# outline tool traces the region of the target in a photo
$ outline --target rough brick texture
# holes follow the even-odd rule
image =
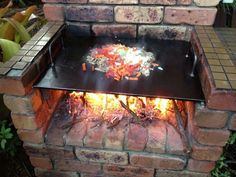
[[[206,173],[210,172],[214,167],[215,166],[215,162],[209,161],[199,161],[191,159],[189,159],[187,169],[191,171]]]
[[[159,121],[160,122],[154,123],[148,127],[148,141],[146,147],[146,151],[152,152],[163,153],[165,152],[166,140],[166,134],[167,136],[166,128],[165,124],[163,122]]]
[[[140,151],[144,150],[145,146],[147,142],[147,129],[139,125],[135,124],[131,124],[128,131],[128,137],[127,144],[125,148],[129,150],[142,150]]]
[[[127,23],[141,23],[156,24],[161,22],[163,17],[163,7],[149,7],[141,6],[137,7],[131,6],[116,6],[114,10],[115,14],[115,18],[116,22]]]
[[[151,4],[166,5],[175,5],[176,4],[176,0],[140,0],[140,3],[143,4]]]
[[[25,142],[30,143],[36,144],[40,144],[44,142],[45,128],[44,126],[43,128],[42,128],[35,130],[18,130],[17,133],[20,139]]]
[[[51,170],[44,170],[39,168],[35,168],[35,175],[38,177],[78,177],[78,176],[77,172],[66,172]]]
[[[219,4],[220,0],[194,0],[194,3],[198,6],[204,6],[202,7],[207,6],[217,6]]]
[[[187,160],[177,157],[164,156],[153,154],[130,154],[130,164],[136,166],[148,168],[162,169],[166,169],[181,170],[184,168],[186,161]]]
[[[200,173],[188,171],[179,171],[163,170],[156,170],[156,174],[155,177],[209,177],[211,176],[207,173]]]
[[[109,165],[104,165],[103,168],[104,174],[106,174],[112,176],[112,175],[117,176],[124,176],[133,177],[131,176],[138,177],[153,177],[154,171],[154,169],[149,168],[145,168],[129,166],[125,166]]]
[[[164,21],[165,23],[174,24],[182,24],[201,25],[212,25],[214,22],[217,10],[216,8],[205,8],[187,7],[166,7],[165,10]]]
[[[180,155],[182,154],[183,156],[184,152],[184,147],[183,142],[180,135],[174,127],[170,125],[168,125],[166,130],[167,136],[167,152],[171,154],[176,154]]]
[[[41,94],[40,94],[39,90],[35,90],[30,94],[26,96],[22,97],[20,96],[4,95],[4,102],[7,107],[13,112],[11,113],[27,114],[34,113],[39,109],[42,104]]]
[[[107,163],[114,164],[127,165],[128,163],[128,154],[125,152],[112,151],[104,150],[93,150],[76,148],[76,155],[79,160],[87,162],[92,162]]]
[[[210,128],[221,128],[225,127],[226,124],[228,120],[229,113],[224,111],[211,110],[204,107],[202,107],[199,105],[197,105],[196,108],[196,110],[194,118],[194,122],[197,126],[201,127]]]
[[[192,4],[192,1],[194,0],[177,0],[177,4],[180,5],[188,5]]]
[[[92,30],[96,36],[101,36],[118,37],[131,37],[135,38],[137,34],[136,33],[136,26],[134,25],[123,25],[117,24],[119,25],[94,25],[92,26]]]
[[[98,148],[102,148],[103,146],[103,141],[105,134],[106,126],[104,123],[103,125],[94,127],[97,123],[96,122],[94,123],[90,123],[88,126],[88,130],[86,136],[84,138],[84,143],[86,147]]]
[[[36,121],[35,120],[35,115],[30,115],[14,114],[12,112],[11,116],[13,123],[15,127],[15,128],[20,129],[32,130],[36,130],[38,128],[42,126],[42,124],[37,125]]]
[[[138,35],[141,36],[147,36],[153,38],[162,39],[179,40],[184,40],[188,41],[189,39],[187,32],[188,32],[186,27],[182,26],[172,26],[162,25],[158,26],[154,25],[140,25],[138,31]]]
[[[35,167],[43,169],[47,169],[49,170],[53,168],[51,160],[49,158],[41,157],[30,157],[31,164]]]
[[[64,21],[64,6],[62,5],[49,4],[45,4],[43,7],[44,13],[46,18],[50,21]]]
[[[216,161],[218,160],[223,151],[223,148],[222,147],[212,146],[207,146],[201,145],[195,142],[191,144],[193,145],[192,146],[191,157],[196,160],[201,160]]]
[[[234,114],[231,118],[229,122],[229,128],[230,130],[234,130],[235,132],[236,128],[236,114]]]
[[[54,165],[55,165],[55,169],[62,171],[76,171],[86,173],[97,173],[101,171],[101,165],[99,164],[86,163],[78,161],[78,160],[67,159],[64,159],[60,160],[55,160]]]
[[[93,3],[100,4],[98,3],[103,4],[137,4],[138,2],[138,0],[89,0],[89,3]]]
[[[107,129],[105,134],[106,134],[104,141],[104,148],[120,150],[124,149],[123,148],[123,144],[125,135],[125,131],[124,128],[120,127],[118,127],[111,129]]]
[[[197,128],[193,130],[193,135],[197,141],[201,144],[206,145],[221,146],[221,147],[225,145],[229,137],[230,133],[228,130],[214,129],[209,129]]]
[[[88,22],[112,22],[113,20],[113,11],[112,7],[108,6],[68,6],[66,9],[66,18],[69,20],[73,21]]]

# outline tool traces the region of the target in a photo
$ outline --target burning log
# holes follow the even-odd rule
[[[127,110],[139,124],[142,125],[139,117],[126,105],[123,101],[118,98],[118,100],[123,108]],[[116,97],[117,99],[117,96]]]
[[[175,101],[176,100],[172,100],[174,108],[176,120],[179,131],[183,142],[184,147],[187,153],[190,153],[191,150],[188,140],[186,133],[186,131],[184,127],[184,125],[181,114]]]

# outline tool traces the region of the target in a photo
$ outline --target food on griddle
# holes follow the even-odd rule
[[[150,75],[150,70],[154,70],[152,69],[159,64],[153,62],[155,62],[155,58],[152,52],[146,52],[143,48],[131,47],[126,47],[125,45],[119,44],[108,44],[106,45],[105,45],[100,48],[95,48],[91,50],[86,59],[87,62],[93,65],[95,65],[95,70],[100,71],[106,73],[107,78],[112,78],[118,81],[124,79],[124,78],[130,80],[138,80],[138,79],[141,75],[148,76]]]
[[[86,65],[86,63],[83,63],[82,66],[82,70],[85,72],[87,70]]]

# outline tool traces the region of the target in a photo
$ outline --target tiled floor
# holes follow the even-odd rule
[[[196,26],[195,28],[209,65],[214,79],[216,88],[219,89],[236,89],[236,41],[236,29],[224,28],[218,28],[208,27]]]

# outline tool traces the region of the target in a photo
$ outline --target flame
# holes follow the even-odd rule
[[[68,95],[73,103],[80,103],[81,106],[81,98],[83,98],[88,106],[89,106],[94,113],[99,114],[102,112],[106,112],[107,114],[111,114],[116,111],[120,110],[124,110],[121,105],[120,102],[121,101],[128,106],[129,110],[130,109],[138,115],[145,112],[145,113],[150,112],[152,113],[153,117],[165,117],[168,111],[172,109],[173,107],[171,100],[158,98],[137,97],[120,95],[116,96],[112,94],[92,93],[77,92],[73,92]],[[76,114],[78,111],[74,110],[72,112],[76,111]]]

